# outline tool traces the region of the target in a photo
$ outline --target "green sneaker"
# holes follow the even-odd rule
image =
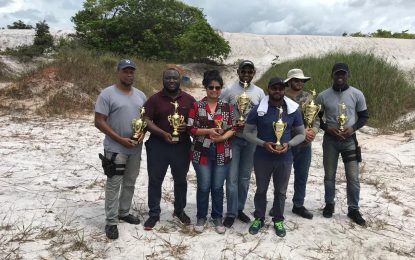
[[[252,223],[249,229],[249,233],[253,235],[257,234],[259,231],[264,225],[264,221],[258,218],[256,218]]]
[[[277,236],[282,237],[284,237],[286,234],[286,230],[285,230],[283,221],[275,221],[274,224],[274,228]]]

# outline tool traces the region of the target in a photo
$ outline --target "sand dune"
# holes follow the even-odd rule
[[[248,225],[238,221],[223,235],[217,234],[210,222],[204,234],[195,234],[191,226],[185,227],[172,217],[173,205],[173,184],[171,174],[167,174],[163,187],[161,222],[151,231],[144,231],[143,226],[120,223],[120,238],[115,241],[108,240],[104,233],[104,186],[106,181],[97,154],[102,151],[103,135],[93,126],[92,115],[84,119],[50,119],[9,115],[0,117],[0,246],[0,259],[415,259],[415,162],[415,130],[393,135],[376,135],[374,129],[364,127],[358,134],[364,160],[361,165],[361,210],[368,223],[366,228],[355,225],[347,217],[346,185],[343,166],[340,160],[337,181],[336,211],[332,219],[325,219],[321,213],[324,203],[324,195],[322,157],[322,133],[318,134],[313,145],[313,157],[307,189],[306,205],[314,214],[314,220],[302,219],[292,213],[293,177],[291,178],[287,194],[286,213],[287,236],[281,239],[275,235],[270,218],[266,220],[266,228],[254,237],[248,233]],[[395,60],[399,66],[408,71],[414,70],[415,41],[399,40],[309,36],[263,36],[248,34],[224,34],[234,48],[232,54],[222,67],[225,77],[230,79],[235,76],[235,61],[244,58],[252,59],[257,65],[259,74],[267,69],[276,55],[282,60],[308,55],[317,55],[337,48],[371,50]],[[148,181],[145,148],[142,154],[142,162],[133,201],[132,212],[143,220],[147,217],[147,189]],[[194,224],[196,218],[196,173],[191,169],[188,176],[187,211]],[[245,211],[252,217],[255,180],[253,176]],[[194,68],[191,73],[199,78],[206,64],[186,64],[186,68]],[[200,88],[194,90],[197,96],[204,95]],[[268,192],[268,199],[272,199],[273,191],[271,187]]]

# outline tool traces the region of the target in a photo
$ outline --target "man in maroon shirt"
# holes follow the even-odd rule
[[[160,219],[160,205],[162,184],[169,165],[170,167],[174,182],[174,211],[173,216],[177,217],[183,224],[190,224],[190,218],[185,214],[184,209],[186,205],[187,186],[187,182],[186,178],[190,163],[190,152],[191,142],[190,137],[186,130],[186,124],[189,111],[193,104],[196,100],[190,95],[184,92],[180,88],[180,73],[175,69],[170,68],[163,72],[163,89],[149,98],[145,104],[147,128],[150,133],[149,140],[145,142],[147,154],[147,166],[149,178],[148,195],[149,217],[144,224],[144,230],[151,230]],[[173,129],[168,119],[169,115],[175,114],[175,107],[174,102],[178,103],[177,113],[184,116],[184,123],[178,127],[179,137],[179,141],[175,141],[172,137]]]

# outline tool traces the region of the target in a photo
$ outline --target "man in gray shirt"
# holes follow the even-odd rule
[[[246,140],[243,135],[243,129],[246,122],[238,121],[235,136],[231,138],[232,148],[232,159],[229,173],[226,179],[227,212],[223,225],[228,228],[232,226],[236,217],[244,223],[250,223],[250,218],[243,212],[248,192],[250,179],[253,166],[253,156],[256,148],[256,144],[251,143]],[[225,102],[232,104],[235,118],[240,118],[240,112],[237,105],[237,99],[244,91],[244,81],[249,85],[246,89],[246,93],[250,98],[250,104],[248,108],[245,112],[245,118],[254,105],[258,105],[261,100],[265,95],[263,90],[251,82],[256,72],[253,62],[248,60],[244,60],[239,65],[237,72],[239,80],[224,89],[219,97]]]
[[[361,159],[360,149],[358,145],[355,131],[364,126],[369,118],[365,98],[361,91],[347,84],[349,69],[347,64],[343,63],[336,63],[332,69],[333,86],[318,94],[315,102],[322,105],[322,109],[319,115],[321,119],[324,114],[325,121],[321,120],[320,126],[325,132],[323,140],[323,162],[325,175],[324,179],[325,193],[325,201],[326,205],[323,211],[323,216],[327,218],[331,218],[334,212],[335,206],[335,181],[339,154],[341,154],[345,168],[347,184],[347,193],[348,217],[357,224],[363,226],[366,224],[359,211],[360,188],[359,177],[359,163]],[[341,115],[346,116],[345,124],[342,128],[337,118]]]
[[[136,179],[139,173],[142,145],[142,141],[144,137],[144,133],[139,134],[137,142],[130,140],[133,134],[132,125],[132,120],[140,117],[139,108],[141,108],[146,100],[144,93],[133,87],[136,66],[131,60],[125,59],[119,62],[117,68],[117,74],[119,81],[115,84],[104,89],[98,97],[95,108],[95,125],[99,130],[105,134],[104,145],[104,154],[105,158],[115,164],[115,175],[108,175],[105,190],[106,236],[111,239],[118,239],[118,231],[117,227],[118,219],[131,224],[139,224],[141,220],[129,213],[133,197]]]

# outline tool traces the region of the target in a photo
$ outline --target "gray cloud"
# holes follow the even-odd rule
[[[45,20],[49,23],[47,24],[52,23],[57,23],[60,21],[52,14],[48,14],[44,17],[44,21]]]
[[[222,31],[233,32],[242,32],[262,34],[303,34],[340,35],[344,32],[356,32],[360,31],[364,33],[373,32],[379,29],[391,30],[395,32],[405,30],[415,33],[415,17],[412,13],[415,8],[415,1],[411,0],[336,0],[326,1],[320,0],[316,1],[302,0],[292,1],[270,0],[243,1],[239,0],[182,0],[186,3],[202,9],[209,22],[213,27]],[[0,0],[0,8],[5,5],[16,6],[13,2],[24,1],[23,9],[10,11],[6,8],[0,11],[0,16],[3,15],[4,19],[0,19],[0,27],[19,19],[34,24],[40,20],[46,19],[52,29],[66,29],[73,28],[70,18],[77,12],[82,9],[83,0],[57,0],[53,1],[39,0]]]
[[[66,0],[68,1],[63,1],[60,6],[60,7],[64,9],[75,10],[76,10],[83,6],[82,5],[84,1],[82,0]]]
[[[5,7],[14,2],[10,0],[0,0],[0,7]]]
[[[36,22],[40,20],[42,16],[42,14],[39,10],[33,9],[26,9],[28,10],[15,11],[17,12],[10,13],[10,16],[16,19],[25,20],[30,20],[34,22]]]
[[[303,0],[291,1],[260,0],[244,2],[233,0],[226,1],[220,0],[203,1],[199,0],[183,0],[188,4],[202,8],[212,26],[222,31],[235,32],[243,32],[263,34],[305,34],[340,35],[344,32],[372,32],[378,29],[390,30],[395,32],[409,29],[411,33],[415,33],[415,17],[411,14],[415,8],[415,1],[409,0],[335,0],[329,2],[321,2]]]

